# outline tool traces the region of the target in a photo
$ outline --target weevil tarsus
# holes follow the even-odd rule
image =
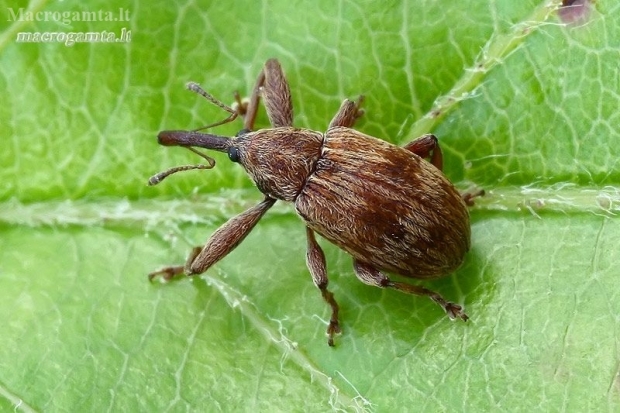
[[[156,276],[161,276],[165,281],[169,281],[175,278],[176,276],[185,275],[185,268],[194,261],[196,257],[201,251],[203,247],[194,247],[190,253],[184,265],[177,266],[173,266],[165,267],[159,270],[152,272],[148,274],[148,278],[151,283]]]
[[[250,100],[249,98],[242,98],[238,91],[233,92],[234,104],[230,107],[234,110],[245,120]]]
[[[410,294],[421,296],[427,296],[442,307],[447,314],[452,319],[459,317],[464,321],[467,321],[468,317],[462,310],[462,307],[454,303],[445,300],[440,294],[420,286],[405,283],[395,282],[393,281],[379,270],[370,265],[354,259],[353,265],[355,274],[359,280],[368,285],[383,288],[390,288]]]
[[[463,200],[467,206],[474,206],[475,202],[474,201],[475,198],[481,197],[485,195],[485,190],[480,188],[473,188],[475,189],[468,190],[462,193],[461,194]]]

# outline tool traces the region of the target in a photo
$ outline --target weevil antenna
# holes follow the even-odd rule
[[[211,162],[208,164],[186,165],[182,166],[174,167],[158,173],[149,178],[148,183],[149,186],[153,186],[158,184],[166,178],[171,175],[178,172],[190,170],[201,169],[212,169],[216,162],[212,159],[208,158]]]
[[[151,177],[147,183],[151,186],[156,185],[172,174],[183,171],[198,169],[212,169],[215,165],[215,160],[191,146],[196,146],[219,151],[226,152],[230,146],[230,139],[226,137],[201,133],[193,131],[163,131],[158,134],[158,139],[159,143],[165,146],[180,146],[188,149],[207,161],[207,164],[185,165],[171,168],[156,174]]]
[[[222,125],[231,122],[236,119],[239,114],[239,111],[234,109],[220,101],[200,87],[197,83],[193,82],[188,82],[186,86],[188,90],[189,90],[202,96],[212,103],[230,114],[228,117],[221,121],[199,128],[194,131],[202,130]]]
[[[207,161],[210,167],[211,168],[206,168],[208,169],[213,168],[215,165],[215,160],[207,155],[204,154],[196,149],[192,147],[185,147],[188,149],[201,157]]]

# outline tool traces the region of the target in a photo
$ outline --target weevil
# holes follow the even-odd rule
[[[402,147],[351,129],[362,114],[363,95],[356,101],[344,100],[325,133],[293,127],[293,110],[289,85],[277,59],[269,59],[260,73],[248,103],[243,103],[236,93],[237,105],[234,109],[222,103],[194,83],[189,83],[187,87],[229,113],[227,118],[210,126],[217,126],[243,116],[245,126],[234,138],[196,131],[164,130],[157,135],[160,145],[186,147],[205,159],[207,164],[179,166],[156,174],[148,181],[152,186],[173,173],[193,169],[210,169],[216,162],[195,148],[203,148],[227,153],[230,160],[241,165],[264,196],[262,202],[229,220],[214,233],[203,247],[194,248],[184,265],[164,268],[149,274],[149,279],[160,276],[167,280],[182,274],[190,276],[203,273],[238,246],[267,211],[278,200],[291,202],[306,227],[307,243],[306,261],[313,281],[332,310],[327,330],[328,344],[334,346],[334,336],[341,332],[338,304],[329,290],[325,256],[315,237],[316,233],[352,255],[354,274],[365,284],[428,297],[442,307],[450,318],[468,319],[461,306],[446,300],[439,294],[424,287],[391,280],[386,272],[418,279],[431,279],[449,274],[460,266],[470,246],[470,222],[466,204],[470,203],[472,195],[461,195],[442,173],[442,155],[436,136],[427,134]],[[262,99],[272,128],[253,130],[260,99]]]

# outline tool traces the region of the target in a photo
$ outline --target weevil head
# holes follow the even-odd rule
[[[320,157],[323,138],[321,133],[308,130],[289,127],[281,127],[254,131],[241,131],[238,136],[232,139],[227,150],[230,160],[241,164],[261,191],[270,197],[293,202],[303,188],[308,177],[314,169],[316,162]]]

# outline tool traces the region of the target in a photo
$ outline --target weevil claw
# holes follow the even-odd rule
[[[184,267],[180,266],[175,267],[168,267],[149,273],[148,276],[149,281],[152,282],[156,277],[161,276],[164,281],[170,281],[176,276],[184,273]]]
[[[450,319],[453,319],[460,318],[464,321],[466,321],[470,318],[462,311],[462,306],[449,302],[447,302],[443,307]]]
[[[328,340],[328,344],[331,348],[335,346],[334,341],[334,335],[339,334],[341,333],[341,329],[338,321],[330,321],[330,323],[327,329]]]
[[[478,190],[473,190],[467,191],[461,194],[463,200],[467,206],[474,206],[475,202],[474,201],[475,198],[484,196],[485,194],[485,190],[483,189],[476,189]]]

